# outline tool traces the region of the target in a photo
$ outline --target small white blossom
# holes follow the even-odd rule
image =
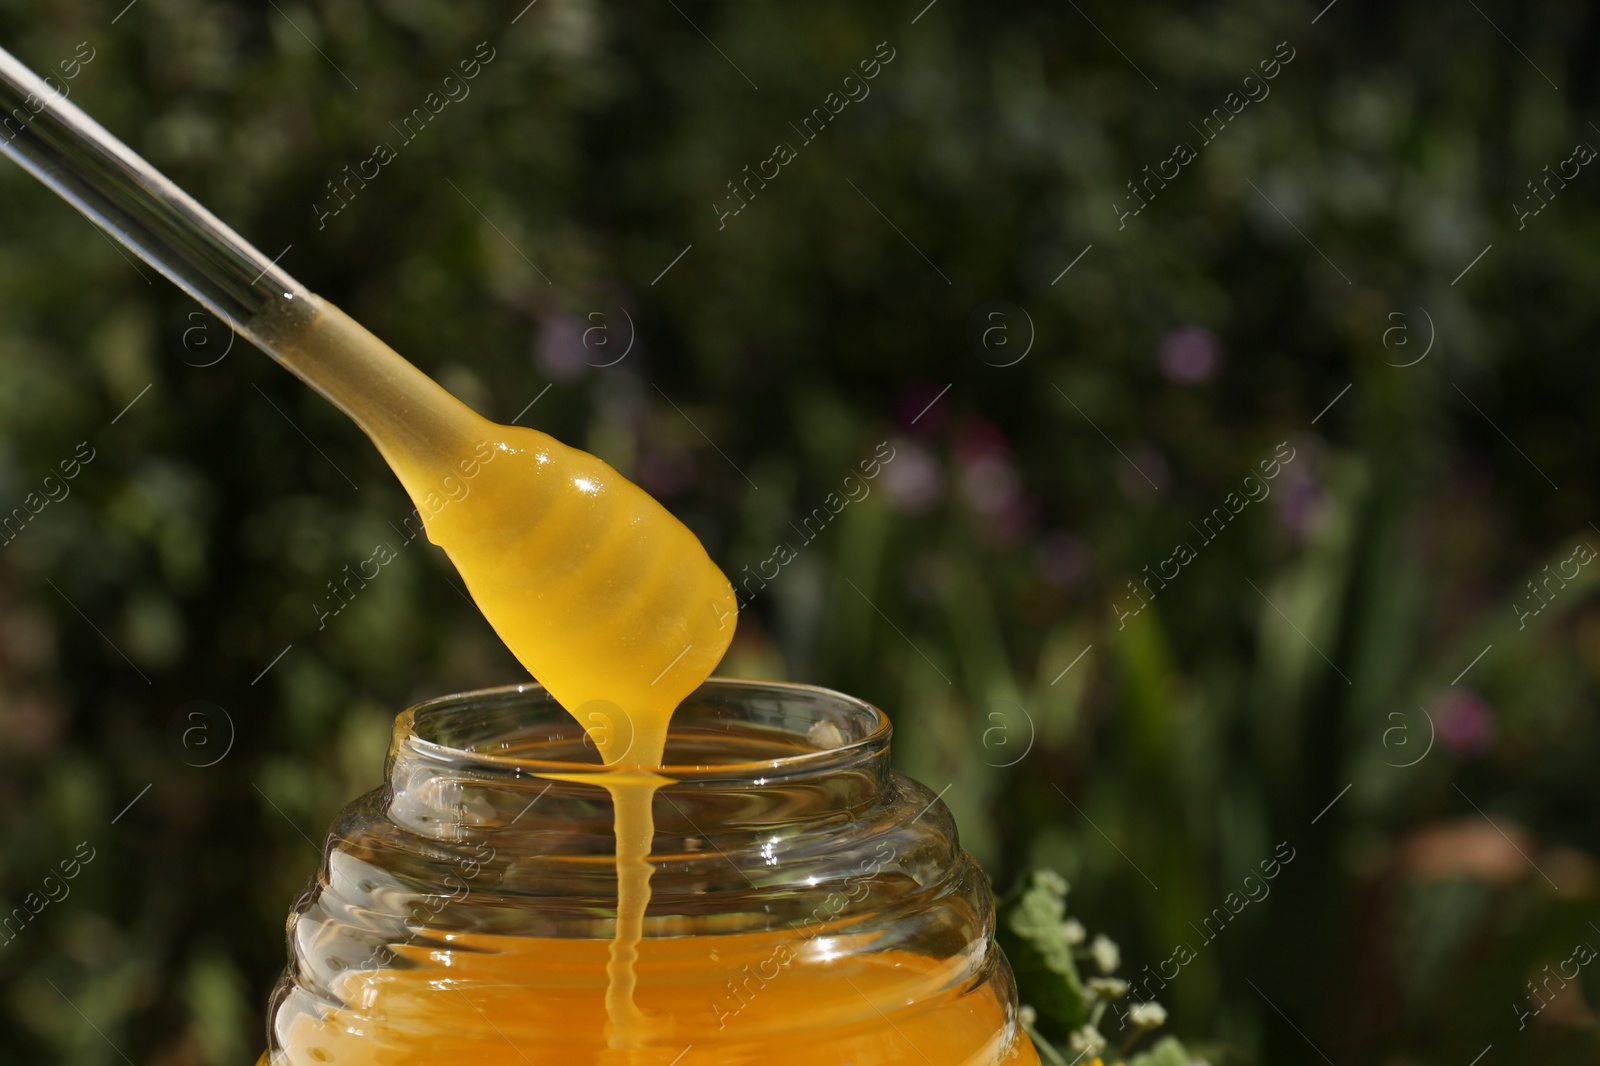
[[[1129,988],[1128,982],[1118,978],[1099,977],[1090,979],[1087,983],[1089,991],[1096,997],[1103,1000],[1117,999],[1126,994]]]
[[[1165,1024],[1167,1020],[1167,1012],[1159,1003],[1154,1001],[1139,1003],[1132,1005],[1127,1012],[1127,1020],[1140,1029],[1155,1029]]]
[[[1069,918],[1062,923],[1062,934],[1068,945],[1074,947],[1083,943],[1087,938],[1086,928],[1076,918]]]
[[[1066,896],[1069,891],[1069,883],[1059,874],[1049,869],[1035,873],[1036,883],[1048,889],[1058,896]]]
[[[1035,1009],[1029,1005],[1024,1004],[1019,1009],[1018,1015],[1020,1024],[1025,1027],[1031,1027],[1037,1022],[1037,1013]]]
[[[1080,1056],[1097,1055],[1106,1048],[1108,1042],[1093,1025],[1086,1025],[1068,1035],[1068,1043],[1072,1050],[1080,1053]]]
[[[1117,944],[1103,934],[1098,934],[1090,946],[1090,953],[1101,972],[1108,975],[1120,967],[1120,950]]]

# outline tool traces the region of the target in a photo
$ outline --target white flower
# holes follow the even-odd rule
[[[1154,1001],[1139,1003],[1132,1005],[1127,1012],[1127,1020],[1140,1029],[1155,1029],[1165,1024],[1167,1020],[1167,1012],[1159,1003]]]
[[[1096,997],[1103,1000],[1117,999],[1126,994],[1129,988],[1128,982],[1118,978],[1099,977],[1090,979],[1087,983],[1089,991]]]
[[[1107,1041],[1093,1025],[1086,1025],[1068,1035],[1068,1043],[1072,1050],[1079,1052],[1081,1057],[1093,1054],[1098,1055],[1107,1045]]]
[[[1069,918],[1062,923],[1061,931],[1064,938],[1069,946],[1076,946],[1082,944],[1087,938],[1087,932],[1083,925],[1076,918]]]
[[[1025,1027],[1031,1027],[1037,1022],[1037,1013],[1035,1009],[1029,1005],[1023,1004],[1019,1009],[1018,1016],[1020,1024]]]
[[[1116,944],[1103,934],[1096,936],[1089,949],[1092,957],[1102,973],[1107,974],[1114,972],[1120,965],[1120,950]]]

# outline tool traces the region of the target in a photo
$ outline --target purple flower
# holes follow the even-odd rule
[[[1161,342],[1158,354],[1158,364],[1164,376],[1174,382],[1187,385],[1197,384],[1211,379],[1219,368],[1221,360],[1220,348],[1214,335],[1205,329],[1194,327],[1181,327],[1168,333]]]
[[[953,452],[958,463],[967,466],[990,460],[1009,460],[1011,449],[999,427],[987,420],[973,419],[962,425],[953,446]]]
[[[908,440],[895,440],[895,458],[882,467],[882,486],[891,504],[898,509],[913,514],[925,512],[934,505],[942,494],[944,486],[944,474],[938,462],[926,447]]]
[[[1020,479],[1014,467],[1006,459],[995,456],[986,456],[961,464],[961,486],[963,499],[975,512],[987,517],[994,517],[1009,509],[1020,492]]]
[[[1288,476],[1277,494],[1279,519],[1288,530],[1298,536],[1305,536],[1315,528],[1323,513],[1327,494],[1314,478],[1303,472],[1295,472]]]
[[[1497,732],[1496,722],[1491,709],[1479,695],[1470,689],[1445,692],[1435,701],[1433,714],[1439,741],[1447,751],[1459,758],[1472,758],[1482,754],[1492,746]]]
[[[959,469],[959,481],[963,500],[983,522],[983,532],[1000,541],[1014,540],[1035,528],[1038,509],[1036,503],[1024,490],[1021,477],[1013,462],[1011,449],[1000,428],[988,421],[974,420],[963,425],[952,447]]]
[[[569,381],[583,375],[588,368],[588,351],[584,344],[585,321],[574,316],[565,314],[552,314],[542,320],[534,344],[534,361],[539,370],[553,381]]]

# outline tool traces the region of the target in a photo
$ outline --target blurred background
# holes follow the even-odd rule
[[[1182,970],[1158,996],[1184,1040],[1225,1046],[1231,1062],[1594,1063],[1598,946],[1600,620],[1595,436],[1594,295],[1600,276],[1596,10],[1571,2],[1107,4],[600,3],[593,0],[0,1],[0,42],[309,286],[341,305],[479,410],[592,450],[665,501],[737,582],[797,549],[743,612],[723,673],[813,681],[873,699],[896,720],[898,764],[942,793],[1000,892],[1033,867],[1070,880],[1072,914],[1120,943],[1125,976]],[[355,427],[8,162],[0,181],[0,912],[28,917],[0,930],[0,1035],[8,1062],[182,1066],[248,1062],[262,1045],[264,1000],[284,961],[283,924],[336,810],[380,782],[392,715],[419,698],[523,678],[431,545],[398,546],[411,504]],[[399,554],[337,615],[329,588],[382,544]],[[1289,853],[1264,897],[1236,909],[1249,875]],[[875,479],[845,481],[888,453]]]

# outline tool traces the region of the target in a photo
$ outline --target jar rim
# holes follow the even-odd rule
[[[813,730],[829,723],[843,741],[837,745],[764,758],[748,758],[725,761],[672,762],[672,735],[669,731],[668,761],[650,771],[677,782],[709,782],[758,776],[770,780],[809,776],[886,749],[892,733],[891,721],[881,709],[863,699],[819,686],[793,682],[711,677],[681,703],[672,720],[677,725],[685,711],[709,702],[742,707],[756,699],[779,701],[790,716],[812,711]],[[529,707],[555,708],[557,722],[580,734],[578,722],[537,681],[442,695],[418,702],[396,717],[393,752],[491,776],[568,775],[600,774],[609,769],[597,759],[538,758],[449,743],[436,738],[451,717],[497,704],[525,703]],[[817,739],[810,733],[789,731],[784,736]],[[736,700],[741,691],[748,697],[746,703]]]

